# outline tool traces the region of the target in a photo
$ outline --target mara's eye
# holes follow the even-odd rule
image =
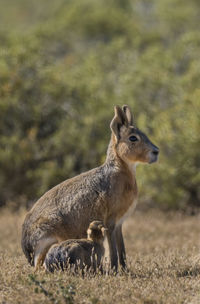
[[[138,139],[136,136],[130,136],[129,139],[131,142],[135,142],[139,140]]]

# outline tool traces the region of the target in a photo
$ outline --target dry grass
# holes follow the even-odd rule
[[[153,211],[146,213],[136,212],[134,216],[125,223],[124,231],[128,257],[128,261],[130,272],[127,274],[119,274],[115,276],[108,275],[102,276],[98,274],[95,278],[88,274],[84,279],[80,276],[74,276],[67,273],[60,273],[48,274],[43,271],[34,274],[33,269],[28,265],[26,260],[21,251],[20,244],[21,225],[24,217],[24,213],[12,214],[5,210],[1,210],[0,221],[0,265],[1,269],[0,276],[0,303],[70,303],[90,303],[94,304],[103,303],[127,304],[141,303],[145,304],[164,303],[170,304],[187,303],[195,304],[200,303],[200,246],[199,241],[200,233],[199,216],[190,217],[177,214],[173,215],[165,215],[157,211]]]

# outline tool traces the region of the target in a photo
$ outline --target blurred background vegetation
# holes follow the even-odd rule
[[[106,151],[110,136],[109,124],[113,116],[113,106],[127,104],[133,109],[136,123],[161,150],[159,163],[151,166],[138,166],[137,173],[140,192],[139,201],[147,206],[157,206],[163,208],[185,209],[200,207],[200,35],[199,27],[200,5],[199,0],[59,0],[54,1],[44,0],[0,0],[0,181],[0,206],[12,203],[17,207],[30,205],[50,188],[60,182],[81,172],[104,163]]]

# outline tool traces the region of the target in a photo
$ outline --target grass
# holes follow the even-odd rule
[[[94,277],[89,274],[84,277],[59,272],[51,274],[40,271],[34,274],[34,269],[29,266],[21,250],[20,243],[21,226],[24,218],[24,212],[13,214],[7,210],[1,210],[0,219],[0,265],[1,269],[0,276],[0,303],[66,303],[71,304],[76,303],[101,304],[105,303],[148,304],[165,303],[169,304],[188,303],[195,304],[200,303],[200,246],[199,241],[200,233],[199,216],[189,216],[177,214],[165,214],[157,211],[137,212],[125,222],[124,229],[125,241],[127,250],[129,274],[107,275],[103,276],[99,275]]]

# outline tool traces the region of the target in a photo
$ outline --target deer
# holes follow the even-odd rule
[[[103,274],[103,260],[105,249],[103,244],[107,229],[101,221],[94,221],[90,223],[87,232],[87,239],[70,239],[57,244],[52,245],[48,251],[45,258],[44,262],[44,266],[47,271],[53,272],[56,270],[64,270],[69,268],[77,272],[78,269],[85,270],[89,270],[95,273],[98,269]]]
[[[102,221],[108,229],[107,233],[107,237],[110,260],[110,266],[112,270],[118,271],[118,263],[122,269],[127,270],[126,254],[122,230],[122,225],[125,219],[132,213],[136,206],[138,193],[136,178],[136,167],[137,163],[146,163],[150,164],[157,161],[159,152],[159,148],[153,144],[147,136],[136,127],[131,110],[127,105],[114,107],[114,116],[110,124],[111,134],[111,138],[108,147],[105,162],[100,166],[66,180],[51,189],[42,196],[33,206],[26,216],[22,228],[22,236],[21,243],[23,251],[29,263],[37,269],[44,261],[46,255],[50,247],[54,244],[70,239],[85,238],[87,235],[87,228],[92,221],[97,220]]]

